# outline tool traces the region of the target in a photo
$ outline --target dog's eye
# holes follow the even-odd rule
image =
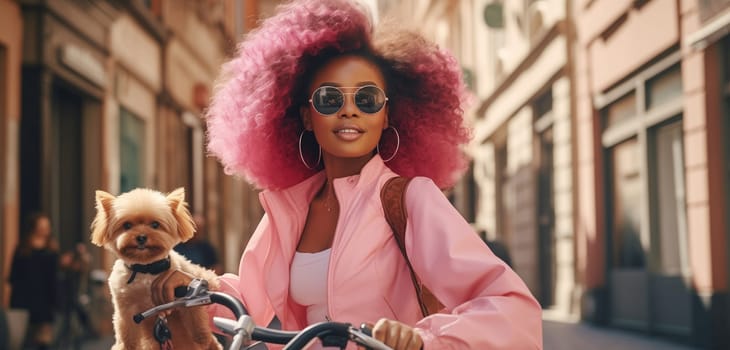
[[[123,228],[126,230],[128,230],[132,228],[132,224],[129,222],[124,222],[123,224]]]
[[[154,221],[149,225],[154,229],[158,229],[160,226],[159,222],[155,221]]]

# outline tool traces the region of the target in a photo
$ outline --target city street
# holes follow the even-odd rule
[[[544,350],[577,350],[582,349],[619,350],[690,350],[695,348],[670,342],[666,340],[628,331],[593,326],[589,324],[554,316],[547,312],[543,316],[543,328]]]
[[[413,295],[432,289],[449,309],[484,317],[476,324],[458,321],[443,327],[462,342],[457,348],[484,350],[489,339],[510,350],[521,350],[542,342],[542,349],[677,350],[730,348],[730,0],[0,0],[0,287],[0,350],[22,350],[35,343],[61,350],[108,350],[115,344],[112,294],[138,287],[141,274],[170,276],[168,268],[212,279],[176,262],[168,250],[218,274],[235,273],[245,282],[230,284],[232,294],[246,294],[246,304],[273,307],[288,329],[306,319],[356,321],[365,315],[388,315],[401,320],[415,311]],[[393,176],[416,180],[405,197],[405,186],[391,190],[384,184]],[[324,256],[319,270],[299,273],[303,258]],[[315,286],[314,301],[296,295]],[[136,303],[117,298],[117,308],[130,308]],[[186,329],[171,336],[180,344]]]

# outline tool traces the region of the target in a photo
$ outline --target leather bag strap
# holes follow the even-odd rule
[[[407,212],[405,202],[405,193],[411,178],[397,176],[388,180],[383,187],[381,191],[381,200],[385,215],[386,220],[390,226],[396,241],[402,254],[406,261],[416,293],[421,311],[424,317],[437,312],[444,307],[433,294],[425,287],[420,282],[409,260],[405,246],[405,236],[407,221]]]

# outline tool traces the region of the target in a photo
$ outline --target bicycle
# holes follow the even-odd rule
[[[177,299],[171,302],[156,306],[138,314],[134,315],[134,320],[138,325],[146,318],[156,315],[160,312],[176,308],[191,307],[215,303],[228,307],[233,313],[237,320],[220,317],[214,317],[214,325],[224,333],[233,337],[231,344],[229,348],[233,350],[245,349],[257,342],[285,345],[284,350],[300,350],[315,338],[319,338],[323,346],[334,346],[344,350],[349,342],[353,342],[368,349],[377,350],[393,350],[373,337],[370,330],[365,324],[357,328],[348,323],[328,321],[313,324],[300,331],[285,331],[256,326],[252,318],[248,315],[244,306],[239,300],[225,293],[209,291],[207,281],[200,279],[194,279],[188,286],[174,291]],[[162,338],[171,334],[161,334]],[[163,338],[157,341],[165,342]]]

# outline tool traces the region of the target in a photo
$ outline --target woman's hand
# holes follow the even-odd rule
[[[374,338],[382,342],[395,350],[422,350],[423,342],[420,336],[412,327],[397,321],[386,319],[380,319],[373,328],[372,333]]]
[[[160,274],[152,283],[150,289],[152,301],[156,305],[163,304],[175,300],[175,288],[180,287],[187,287],[194,277],[189,274],[179,270],[169,270]]]

